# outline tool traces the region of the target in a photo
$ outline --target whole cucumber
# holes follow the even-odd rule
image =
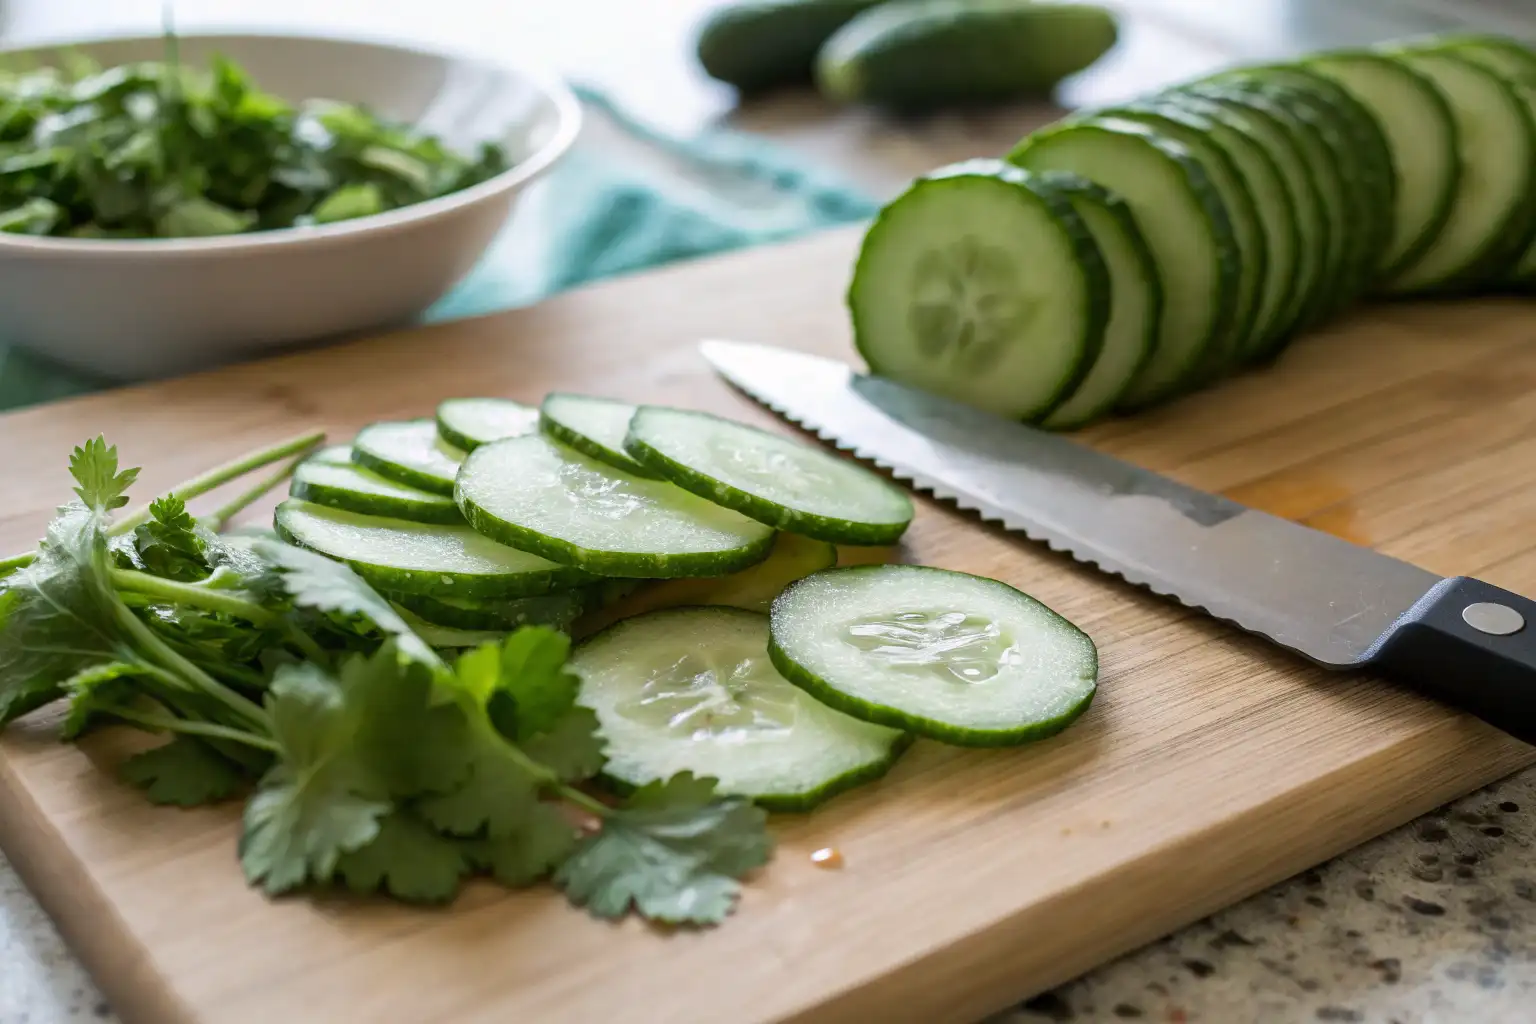
[[[818,86],[830,99],[904,109],[932,107],[944,104],[984,102],[1047,94],[1064,78],[1093,64],[1118,41],[1117,21],[1111,12],[1097,5],[1032,2],[1028,0],[892,0],[852,18],[829,39],[820,52],[817,64]]]
[[[715,9],[699,26],[696,44],[696,57],[707,74],[746,93],[762,92],[776,87],[813,84],[816,55],[826,40],[856,15],[879,4],[883,0],[749,0]]]

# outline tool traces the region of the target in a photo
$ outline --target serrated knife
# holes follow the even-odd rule
[[[1037,430],[880,377],[856,372],[838,361],[759,344],[706,340],[701,352],[718,373],[752,398],[838,447],[892,472],[895,477],[1098,568],[1263,637],[1333,670],[1371,670],[1467,711],[1527,742],[1536,742],[1536,602],[1471,577],[1442,577],[1384,554],[1190,487],[1057,434]]]

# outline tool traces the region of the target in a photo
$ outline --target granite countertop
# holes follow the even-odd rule
[[[1172,1024],[1274,1024],[1315,1021],[1379,1024],[1525,1024],[1536,1017],[1536,776],[1536,767],[1449,806],[997,1017],[985,1024],[1093,1023],[1139,1020]],[[0,857],[0,1024],[58,1024],[116,1018],[8,864]]]

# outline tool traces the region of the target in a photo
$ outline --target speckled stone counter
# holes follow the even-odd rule
[[[1173,1024],[1273,1024],[1314,1021],[1378,1024],[1530,1024],[1536,1016],[1536,768],[1411,824],[987,1022],[993,1024],[1121,1022],[1135,1020]],[[9,866],[0,859],[0,1024],[46,1024],[114,1020],[113,1015]]]

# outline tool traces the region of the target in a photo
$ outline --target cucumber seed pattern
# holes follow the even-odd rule
[[[614,706],[617,713],[640,723],[664,723],[673,734],[699,739],[744,739],[769,733],[788,731],[794,725],[797,709],[797,690],[780,676],[766,657],[719,660],[714,654],[689,653],[652,671],[638,695]]]
[[[845,642],[894,668],[932,676],[947,681],[966,683],[983,683],[997,676],[1003,667],[1020,663],[1019,651],[1003,635],[1000,625],[990,619],[957,611],[936,612],[910,611],[889,615],[878,615],[856,620],[846,627]]]
[[[1009,340],[1027,327],[1039,303],[1025,288],[1014,260],[1002,248],[986,245],[968,235],[941,247],[930,250],[919,259],[913,272],[910,323],[920,351],[931,359],[950,358],[967,372],[982,374],[996,364],[1006,350]]]

